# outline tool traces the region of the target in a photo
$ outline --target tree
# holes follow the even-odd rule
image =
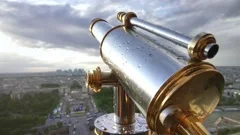
[[[240,103],[240,95],[238,94],[236,94],[236,98]]]
[[[64,125],[63,124],[62,122],[57,122],[57,127],[60,128]]]
[[[86,103],[85,108],[85,112],[89,112],[89,107]]]
[[[66,114],[70,114],[71,113],[70,106],[68,103],[66,106]]]

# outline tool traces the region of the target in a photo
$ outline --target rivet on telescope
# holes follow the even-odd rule
[[[102,59],[111,71],[103,72],[100,67],[96,67],[96,69],[88,72],[86,76],[86,85],[94,92],[101,92],[101,88],[106,85],[114,86],[114,112],[101,116],[95,120],[95,135],[126,134],[148,135],[152,134],[195,135],[206,135],[211,134],[202,123],[213,111],[217,105],[223,92],[224,83],[224,79],[221,73],[211,63],[204,61],[215,57],[219,49],[219,47],[213,34],[203,32],[193,37],[182,34],[159,25],[154,24],[138,18],[136,14],[132,12],[119,12],[116,17],[120,21],[121,25],[113,26],[103,19],[97,18],[92,21],[90,25],[89,30],[93,36],[99,43],[99,53]],[[150,40],[152,35],[159,37],[162,40],[166,40],[183,49],[184,53],[183,59],[179,60],[180,52],[176,52],[170,51],[160,46],[154,40]],[[135,113],[135,106],[139,109],[141,113]]]

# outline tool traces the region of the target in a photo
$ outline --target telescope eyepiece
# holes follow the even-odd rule
[[[204,53],[203,51],[205,57],[209,59],[213,58],[218,52],[219,48],[218,44],[214,43],[210,43],[212,44],[208,44],[204,49]]]

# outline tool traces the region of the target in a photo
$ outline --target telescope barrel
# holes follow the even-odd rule
[[[177,44],[178,45],[187,49],[188,48],[188,44],[191,42],[192,38],[187,36],[174,31],[166,28],[159,25],[155,25],[150,23],[143,20],[141,20],[136,17],[130,19],[131,24],[142,29],[154,34],[155,34],[161,37]]]
[[[165,53],[155,47],[154,45],[150,46],[147,43],[128,33],[124,32],[124,29],[118,28],[109,33],[104,40],[101,49],[102,57],[105,63],[115,72],[124,88],[128,93],[135,101],[135,103],[143,114],[146,116],[148,105],[150,101],[158,90],[161,85],[172,75],[177,71],[184,67],[183,63],[177,61],[168,57]],[[98,21],[93,25],[92,29],[92,33],[99,42],[101,43],[104,36],[112,27],[111,25],[104,21]],[[128,91],[128,84],[131,84],[131,89],[134,91]],[[137,93],[143,93],[140,95]]]
[[[188,52],[189,56],[193,59],[201,60],[210,59],[214,57],[217,54],[219,47],[213,35],[211,34],[205,33],[201,33],[194,37],[193,38],[177,32],[164,27],[159,25],[155,25],[140,19],[139,20],[135,14],[136,13],[128,12],[130,13],[119,12],[117,16],[118,20],[119,20],[124,23],[124,24],[127,28],[136,27],[140,28],[151,33],[163,38],[176,44],[188,50]]]

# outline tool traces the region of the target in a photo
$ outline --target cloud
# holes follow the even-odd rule
[[[58,62],[46,62],[42,60],[39,60],[35,58],[31,58],[26,56],[19,55],[14,53],[5,53],[1,52],[0,55],[0,73],[8,73],[15,72],[13,73],[22,72],[37,72],[54,71],[58,69],[71,69],[78,68],[91,69],[95,69],[96,67],[101,65],[101,67],[106,68],[101,61],[92,59],[93,60],[87,61],[77,61],[71,58],[66,58],[65,62],[60,61]]]
[[[121,2],[106,1],[102,2],[98,1],[94,3],[77,3],[73,5],[67,3],[63,4],[48,4],[50,3],[43,4],[36,4],[36,1],[28,2],[18,2],[14,1],[10,2],[5,1],[1,1],[0,4],[5,6],[0,7],[0,30],[17,39],[20,43],[20,45],[31,47],[35,47],[54,48],[62,48],[78,50],[84,52],[88,53],[93,54],[93,49],[97,50],[99,44],[92,36],[88,30],[91,20],[97,18],[103,18],[111,21],[116,20],[116,14],[121,6],[117,6],[117,4],[121,4]],[[124,10],[127,8],[121,8]],[[128,5],[128,10],[130,7]]]
[[[34,72],[41,71],[50,71],[54,69],[55,69],[54,65],[43,63],[45,62],[38,61],[38,60],[27,57],[22,56],[14,54],[5,53],[1,53],[0,56],[0,73],[4,73],[13,72],[17,73],[18,72],[31,72],[36,71]]]
[[[12,8],[15,12],[9,11],[1,12],[0,17],[2,22],[0,26],[1,30],[22,41],[29,40],[30,44],[26,44],[30,47],[36,47],[33,42],[40,42],[38,41],[44,42],[49,45],[44,46],[44,43],[42,47],[55,47],[59,48],[72,47],[76,48],[80,50],[88,48],[96,48],[97,45],[95,40],[88,40],[90,35],[86,28],[89,25],[90,19],[85,17],[78,16],[76,11],[75,11],[68,5],[56,5],[52,6],[40,5],[32,5],[24,3],[8,2],[7,6]]]
[[[212,1],[210,2],[206,0],[197,1],[193,2],[188,0],[183,0],[179,1],[169,2],[168,3],[165,7],[156,8],[159,9],[156,11],[161,12],[161,11],[168,12],[158,17],[156,16],[158,19],[159,24],[163,24],[166,26],[172,27],[173,29],[177,29],[180,31],[185,31],[186,33],[190,33],[196,29],[205,25],[207,25],[212,22],[220,20],[224,20],[230,18],[239,16],[239,12],[240,1],[236,0],[224,1],[225,0]]]
[[[37,0],[23,0],[19,1],[15,0],[9,1],[0,1],[0,31],[14,39],[21,46],[32,48],[43,48],[50,49],[55,48],[68,49],[84,53],[90,56],[99,56],[99,43],[93,38],[88,29],[90,22],[96,17],[105,19],[111,24],[116,25],[120,23],[115,19],[118,11],[134,11],[138,16],[140,18],[153,23],[159,24],[182,33],[193,36],[203,31],[213,33],[216,37],[221,49],[218,55],[212,62],[218,65],[240,65],[240,62],[231,62],[226,60],[231,59],[240,58],[237,50],[239,50],[238,44],[240,41],[239,34],[240,36],[240,9],[240,0],[231,0],[227,1],[221,0],[213,1],[203,0],[199,1],[179,0],[160,0],[153,0],[149,1],[143,0],[131,0],[127,1],[107,0],[100,1],[98,0],[91,0],[87,1],[83,0],[45,0],[40,2]],[[46,62],[40,62],[44,65]],[[94,65],[93,63],[89,63],[89,65]],[[64,65],[68,65],[67,61]],[[221,59],[226,59],[225,62]],[[19,58],[25,59],[20,56]],[[50,65],[45,65],[50,67]]]

